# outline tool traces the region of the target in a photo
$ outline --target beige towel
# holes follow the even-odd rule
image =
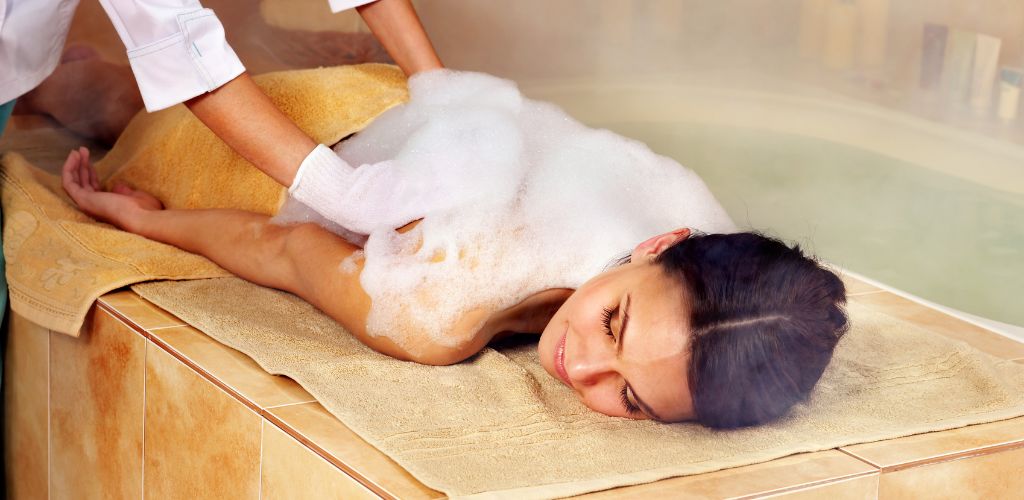
[[[58,178],[34,168],[20,155],[8,152],[0,161],[0,189],[2,193],[4,226],[3,243],[12,310],[49,329],[77,336],[85,316],[97,296],[127,284],[156,279],[192,279],[231,275],[204,258],[96,222],[75,209],[61,188]],[[181,105],[160,112],[136,116],[118,142],[96,168],[106,183],[116,179],[154,193],[168,208],[235,208],[273,214],[281,202],[285,189],[233,152]],[[255,79],[277,105],[318,142],[331,144],[364,127],[377,115],[408,98],[403,74],[393,66],[374,64],[266,74]]]
[[[607,417],[590,411],[537,363],[534,344],[482,352],[469,362],[447,367],[430,367],[390,359],[365,347],[329,318],[294,296],[231,278],[143,284],[133,287],[137,292],[222,342],[249,355],[270,373],[286,375],[296,380],[347,426],[398,462],[424,484],[453,496],[480,494],[517,498],[563,496],[755,463],[793,454],[1015,417],[1024,414],[1024,366],[995,358],[860,305],[849,306],[853,330],[843,338],[832,362],[809,401],[796,407],[789,417],[769,425],[744,430],[716,431],[693,424],[660,424]]]

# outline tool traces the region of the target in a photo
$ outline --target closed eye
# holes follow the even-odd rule
[[[606,335],[614,339],[615,338],[611,328],[611,322],[613,315],[614,317],[615,310],[610,308],[603,308],[602,321],[605,331]]]
[[[620,392],[620,397],[622,404],[626,411],[628,415],[633,416],[643,413],[641,409],[630,401],[629,394],[629,385],[624,384]]]

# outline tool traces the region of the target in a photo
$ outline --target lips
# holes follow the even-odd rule
[[[565,365],[565,352],[567,337],[567,330],[557,345],[554,355],[554,364],[556,372],[564,383],[571,388],[573,387],[570,381]]]

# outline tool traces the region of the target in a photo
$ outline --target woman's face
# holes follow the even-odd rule
[[[541,363],[548,372],[574,390],[587,407],[607,415],[672,422],[695,418],[688,382],[688,329],[685,296],[681,286],[651,261],[652,257],[689,235],[689,231],[681,230],[652,238],[641,244],[633,253],[631,262],[605,272],[590,280],[574,292],[555,314],[543,332],[538,347]]]

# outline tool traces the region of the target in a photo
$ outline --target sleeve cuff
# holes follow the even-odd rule
[[[289,194],[304,204],[325,215],[324,210],[330,206],[335,198],[348,187],[355,169],[343,160],[328,147],[320,144],[310,152],[300,165],[293,180],[292,184],[288,189]]]
[[[337,13],[346,10],[364,5],[374,2],[375,0],[329,0],[330,7],[333,13]]]
[[[223,26],[211,9],[202,9],[176,16],[180,31],[162,40],[128,51],[128,59],[139,86],[146,109],[151,112],[169,107],[215,89],[240,75],[245,69],[238,57],[226,41]]]

